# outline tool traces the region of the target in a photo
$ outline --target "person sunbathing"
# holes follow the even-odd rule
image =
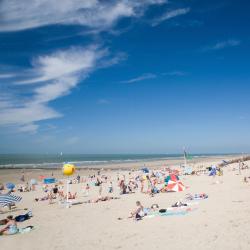
[[[181,203],[183,202],[179,201],[175,203],[170,207],[180,207],[189,206],[185,203]]]
[[[114,199],[121,199],[118,197],[107,196],[103,196],[96,199],[90,200],[89,200],[83,203],[96,203],[104,201],[108,201]]]
[[[52,199],[56,199],[56,195],[55,197],[51,191],[50,193],[49,193],[45,196],[41,198],[35,198],[35,201],[38,201],[36,202],[41,201],[50,200],[51,202]]]
[[[18,233],[17,223],[16,222],[14,218],[13,219],[13,215],[12,217],[11,215],[7,217],[7,222],[6,226],[2,229],[0,231],[0,235],[12,235]]]
[[[199,200],[208,198],[208,195],[204,193],[200,193],[202,194],[194,194],[196,195],[187,194],[186,197],[187,200]]]

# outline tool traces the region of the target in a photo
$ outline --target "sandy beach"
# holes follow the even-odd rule
[[[0,250],[250,250],[250,111],[250,77],[249,64],[250,52],[249,19],[250,1],[146,0],[0,0]]]
[[[0,219],[4,219],[9,214],[15,215],[24,214],[26,207],[33,212],[33,218],[18,224],[18,228],[33,225],[35,229],[28,233],[0,237],[1,249],[66,249],[161,249],[165,248],[176,249],[249,249],[250,245],[248,234],[250,219],[250,198],[249,193],[250,185],[243,182],[243,178],[250,175],[249,169],[242,170],[240,175],[237,170],[237,164],[231,164],[223,168],[223,176],[212,177],[205,175],[184,175],[179,178],[188,188],[182,192],[159,193],[152,197],[137,190],[133,194],[119,195],[119,189],[115,181],[118,175],[124,175],[128,178],[129,172],[126,165],[123,170],[114,170],[100,171],[114,182],[114,191],[111,195],[120,199],[94,203],[74,205],[68,209],[54,201],[52,205],[45,201],[34,202],[34,198],[44,196],[41,186],[37,186],[35,191],[21,193],[16,191],[15,195],[23,196],[22,202],[17,203],[17,208],[10,212],[6,211],[0,215]],[[171,207],[176,201],[184,200],[186,193],[204,193],[208,194],[208,199],[196,201],[192,206],[192,210],[186,214],[181,214],[170,216],[145,217],[139,221],[127,218],[135,206],[136,201],[140,201],[144,207],[149,207],[153,204],[157,204],[162,208]],[[98,197],[98,187],[91,186],[87,197],[83,190],[86,183],[69,185],[72,193],[77,192],[77,201],[85,201]],[[7,182],[12,181],[17,183],[22,170],[1,170],[0,182]],[[51,171],[37,170],[25,170],[25,179],[36,178],[41,174],[48,175]],[[222,159],[201,159],[193,163],[197,166],[207,167],[214,163],[219,163]],[[82,170],[77,172],[82,176],[96,173],[96,170]],[[108,195],[108,183],[104,183],[102,195]],[[62,179],[61,170],[53,171],[54,177]],[[150,162],[147,167],[160,166],[164,162]],[[140,171],[131,172],[133,175]],[[250,166],[250,162],[245,163]]]

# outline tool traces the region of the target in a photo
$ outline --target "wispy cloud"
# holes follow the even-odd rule
[[[218,50],[219,50],[230,47],[235,47],[240,45],[241,43],[241,41],[240,40],[230,39],[229,40],[218,42],[215,44],[211,46],[207,46],[203,48],[202,49],[203,52]]]
[[[188,14],[186,13],[190,12],[190,8],[181,8],[177,9],[165,12],[164,14],[159,17],[158,17],[154,19],[153,20],[151,24],[153,27],[156,26],[165,21],[176,17],[178,16]]]
[[[79,84],[83,80],[93,71],[100,67],[111,66],[110,60],[113,64],[118,62],[114,55],[113,58],[107,49],[100,48],[97,46],[92,46],[85,48],[71,48],[67,50],[61,50],[49,55],[44,55],[34,59],[32,63],[32,68],[25,71],[26,80],[11,85],[12,88],[21,88],[26,90],[24,96],[20,95],[17,95],[15,91],[11,92],[9,87],[7,93],[1,92],[0,95],[0,125],[4,126],[13,125],[17,127],[19,131],[24,132],[30,131],[33,132],[37,130],[38,126],[37,122],[44,120],[61,117],[63,115],[50,107],[50,102],[61,97],[69,94],[73,88]]]
[[[87,47],[74,47],[64,50],[60,50],[50,54],[37,56],[31,60],[30,67],[25,69],[11,70],[10,69],[0,72],[0,78],[4,79],[4,84],[1,88],[0,97],[0,126],[15,127],[21,132],[36,132],[39,126],[39,122],[44,120],[57,118],[64,115],[51,106],[51,102],[66,95],[69,95],[74,88],[91,74],[94,70],[105,67],[109,67],[117,63],[126,58],[126,54],[122,53],[111,55],[110,50],[96,46],[89,46]],[[103,31],[110,31],[121,18],[137,18],[141,17],[149,6],[154,5],[166,4],[168,0],[109,0],[105,1],[97,0],[61,0],[59,4],[57,0],[38,0],[34,1],[26,0],[1,0],[0,14],[1,18],[0,32],[13,32],[53,25],[78,25],[84,27],[83,31],[90,35]],[[143,74],[145,75],[126,81],[130,83],[157,77],[152,74]]]
[[[187,73],[182,71],[172,71],[168,72],[162,73],[162,75],[173,76],[183,76],[187,75]]]
[[[122,81],[122,83],[132,83],[141,81],[155,78],[158,77],[154,74],[150,73],[147,73],[142,75],[128,80]]]
[[[12,78],[16,75],[14,74],[0,74],[0,79],[8,78]]]
[[[109,100],[105,99],[99,99],[97,102],[97,104],[104,105],[108,104],[111,102]]]
[[[34,1],[26,0],[2,0],[0,12],[1,20],[0,32],[5,32],[23,30],[41,27],[51,25],[78,25],[83,26],[92,30],[104,30],[111,27],[113,25],[121,18],[126,17],[137,17],[142,15],[148,6],[162,4],[168,2],[165,0],[119,0],[121,1],[113,0],[106,1],[90,0],[59,0],[38,0]]]

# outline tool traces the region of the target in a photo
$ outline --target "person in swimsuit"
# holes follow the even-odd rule
[[[133,218],[137,220],[141,219],[144,215],[144,209],[140,201],[137,201],[136,204],[136,209],[133,211],[131,213],[129,217],[129,218]]]
[[[12,217],[14,216],[9,216],[8,215],[7,220],[8,221],[6,225],[3,229],[0,230],[0,235],[12,235],[18,233],[17,223],[16,222],[14,218]]]

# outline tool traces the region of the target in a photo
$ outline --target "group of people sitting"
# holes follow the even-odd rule
[[[149,208],[145,208],[141,203],[140,201],[136,201],[136,207],[130,214],[128,218],[132,218],[135,220],[141,220],[143,217],[154,214],[163,214],[175,211],[183,211],[187,212],[191,211],[191,208],[187,208],[190,206],[195,203],[190,203],[179,201],[175,202],[171,207],[167,208],[160,208],[158,204],[154,204],[150,207]],[[186,201],[200,199],[207,199],[208,197],[208,195],[204,193],[200,193],[202,194],[198,194],[190,195],[192,194],[187,194],[185,198]],[[117,218],[120,220],[123,218]]]

